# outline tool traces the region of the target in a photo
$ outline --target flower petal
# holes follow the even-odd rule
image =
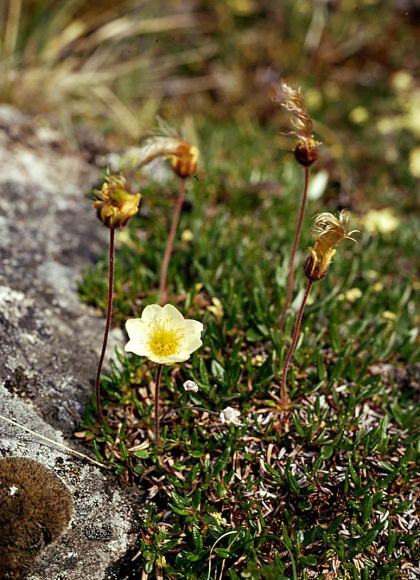
[[[159,305],[153,304],[145,307],[142,313],[141,320],[148,323],[154,321],[156,317],[160,314],[163,309]]]
[[[199,336],[192,336],[185,339],[184,340],[180,349],[179,355],[180,354],[188,353],[188,356],[202,345],[202,342]]]
[[[150,358],[150,350],[147,345],[148,344],[144,343],[134,340],[130,340],[125,346],[124,350],[127,352],[130,352],[135,354],[139,356],[145,356],[149,358]]]
[[[164,360],[162,360],[163,365],[164,364],[171,364],[183,362],[187,360],[190,356],[190,353],[186,352],[187,351],[183,351],[181,352],[180,352],[175,355],[164,357]]]
[[[200,336],[203,331],[204,328],[202,323],[198,321],[190,319],[186,319],[185,321],[184,319],[184,332]]]
[[[133,319],[128,319],[126,322],[126,330],[131,340],[135,340],[139,338],[143,338],[147,334],[148,326],[144,321],[138,318]]]
[[[183,316],[175,307],[170,304],[166,304],[161,310],[162,318],[165,318],[169,320],[178,322],[183,321],[184,321],[184,317]]]

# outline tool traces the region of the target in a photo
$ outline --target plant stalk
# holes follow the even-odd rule
[[[283,312],[279,320],[279,328],[281,332],[283,330],[292,297],[294,280],[295,258],[298,245],[300,238],[303,221],[307,199],[309,176],[309,166],[305,168],[305,178],[303,195],[301,203],[299,217],[296,226],[293,244],[291,253],[289,271],[287,294]]]
[[[159,412],[160,400],[160,386],[162,370],[162,364],[158,364],[157,369],[155,382],[154,405],[154,432],[155,446],[159,447],[161,442],[160,439],[160,416]]]
[[[173,246],[182,207],[185,198],[186,184],[186,178],[180,178],[179,189],[170,231],[167,242],[161,269],[159,289],[160,305],[164,305],[167,301],[168,297],[167,284],[167,272],[170,259],[173,250]]]
[[[109,261],[108,286],[106,320],[102,348],[97,369],[95,385],[96,405],[98,416],[101,423],[104,423],[104,417],[100,401],[100,376],[107,345],[108,337],[111,323],[113,299],[114,273],[115,236],[115,228],[110,228],[109,249]]]
[[[297,316],[292,335],[292,340],[284,362],[281,380],[281,405],[283,409],[288,409],[290,402],[286,385],[287,375],[290,364],[296,345],[300,332],[301,325],[304,309],[311,289],[313,284],[313,280],[309,280],[307,285],[305,291]]]

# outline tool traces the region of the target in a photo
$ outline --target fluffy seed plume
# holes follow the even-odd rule
[[[306,110],[304,104],[304,98],[300,89],[296,90],[291,87],[282,79],[278,84],[274,86],[274,92],[273,101],[278,102],[288,111],[291,113],[291,123],[294,129],[291,133],[298,137],[298,142],[294,150],[295,157],[298,162],[305,167],[309,166],[318,159],[317,145],[320,144],[314,138],[312,133],[313,127],[313,123]]]
[[[310,254],[305,262],[304,269],[306,277],[312,281],[316,281],[326,276],[333,257],[336,253],[335,246],[345,239],[350,239],[356,241],[350,236],[359,230],[353,230],[348,232],[347,227],[349,216],[347,212],[341,211],[337,217],[330,213],[326,212],[319,214],[314,218],[314,222],[311,234],[315,242],[314,246],[308,248]]]

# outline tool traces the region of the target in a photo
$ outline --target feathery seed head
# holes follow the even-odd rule
[[[141,158],[138,166],[142,167],[158,157],[163,157],[170,161],[173,171],[180,177],[191,177],[196,171],[199,154],[198,148],[175,136],[171,135],[155,135],[146,139],[143,144]]]
[[[305,275],[309,280],[316,281],[326,276],[333,257],[336,253],[335,246],[345,239],[350,239],[356,241],[350,236],[359,230],[355,230],[348,232],[347,227],[349,216],[347,212],[341,211],[338,217],[328,212],[324,212],[315,216],[314,223],[311,234],[315,242],[314,246],[308,248],[310,254],[307,259],[304,266]]]
[[[294,150],[295,157],[298,162],[305,167],[310,165],[317,160],[318,156],[317,149],[319,142],[315,140],[312,133],[313,127],[313,123],[306,110],[304,104],[304,98],[300,89],[296,90],[291,87],[282,79],[274,88],[274,94],[273,101],[278,102],[288,111],[291,113],[291,122],[293,129],[292,133],[298,137],[298,142]]]

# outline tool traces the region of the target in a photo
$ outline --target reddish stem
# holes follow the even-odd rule
[[[96,406],[100,422],[104,423],[104,417],[100,401],[100,377],[104,358],[106,350],[112,315],[113,290],[114,278],[114,264],[115,242],[115,229],[110,227],[109,252],[109,264],[108,285],[107,304],[106,321],[101,352],[97,369],[95,385],[96,402]]]
[[[160,386],[162,370],[162,363],[157,366],[156,380],[155,381],[154,406],[154,434],[155,446],[159,447],[161,442],[160,439],[160,415],[159,413],[160,399],[159,395],[160,391]]]
[[[292,340],[284,362],[281,380],[281,405],[283,409],[287,409],[290,403],[287,390],[286,383],[287,375],[290,364],[296,345],[300,332],[301,325],[304,309],[311,289],[314,281],[308,281],[302,301],[301,305],[299,309],[292,336]]]
[[[293,290],[295,259],[297,249],[300,238],[304,215],[307,197],[309,178],[309,167],[305,167],[305,179],[303,195],[301,203],[299,216],[295,231],[293,245],[291,253],[289,271],[287,294],[283,312],[279,321],[279,328],[282,332],[284,326],[291,300],[293,291]]]
[[[186,178],[181,178],[180,181],[179,190],[170,231],[168,238],[162,263],[159,288],[160,304],[163,305],[167,302],[168,297],[167,284],[167,272],[170,259],[173,250],[173,246],[182,207],[185,198],[186,182]]]

